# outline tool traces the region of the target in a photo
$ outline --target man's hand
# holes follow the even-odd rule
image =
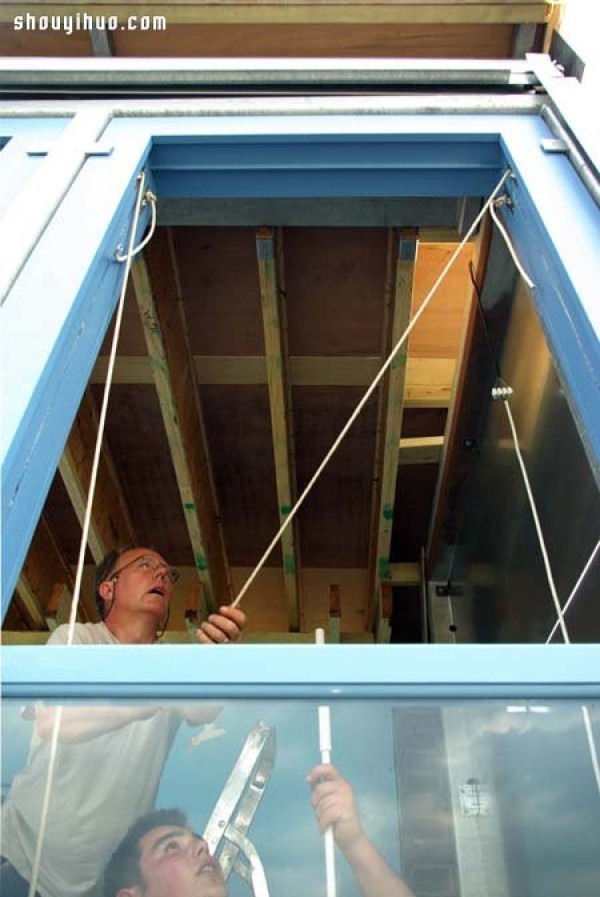
[[[196,632],[197,639],[203,644],[221,644],[229,642],[238,642],[247,622],[246,614],[240,609],[225,605],[219,608],[219,612],[211,615],[204,621]]]
[[[307,778],[312,790],[311,803],[315,811],[321,834],[332,825],[335,839],[339,847],[344,851],[351,847],[354,843],[361,840],[364,836],[352,790],[350,786],[332,765],[325,764],[314,767]]]

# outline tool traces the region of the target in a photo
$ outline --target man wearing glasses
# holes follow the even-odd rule
[[[135,818],[153,808],[162,772],[178,729],[183,722],[195,726],[212,723],[221,710],[217,706],[196,702],[155,706],[144,703],[133,705],[65,705],[58,715],[55,707],[41,704],[25,708],[25,717],[35,721],[27,765],[13,780],[11,791],[2,808],[2,855],[0,859],[0,892],[3,897],[27,897],[32,873],[55,729],[57,744],[52,780],[52,789],[36,891],[42,897],[80,897],[95,884],[105,858],[112,852]],[[74,645],[153,644],[166,627],[173,588],[179,574],[153,549],[139,547],[111,553],[98,567],[96,579],[97,599],[101,622],[75,625]],[[202,623],[196,634],[202,644],[237,642],[247,621],[243,611],[225,606]],[[49,644],[67,644],[68,626],[59,626],[49,639]]]
[[[73,644],[152,644],[165,629],[174,585],[179,577],[179,571],[167,563],[156,550],[142,547],[135,547],[109,553],[97,568],[96,579],[96,599],[101,619],[99,623],[75,624]],[[197,631],[197,639],[203,644],[237,642],[246,624],[246,616],[241,609],[222,605],[218,613],[212,614],[201,625]],[[48,644],[67,644],[68,626],[58,626],[48,640]]]

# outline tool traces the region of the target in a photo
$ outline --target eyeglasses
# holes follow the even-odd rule
[[[131,567],[142,572],[153,572],[163,567],[163,578],[173,585],[177,582],[180,577],[180,573],[178,569],[169,565],[165,562],[149,556],[140,556],[127,563],[112,573],[107,579],[112,580],[116,579],[123,571]]]

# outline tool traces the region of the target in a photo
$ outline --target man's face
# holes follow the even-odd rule
[[[108,610],[115,601],[115,607],[122,611],[148,613],[160,619],[166,611],[172,595],[173,586],[169,572],[171,568],[158,552],[148,548],[138,547],[124,551],[120,556],[115,569],[102,586],[102,594]],[[114,579],[115,572],[119,574]]]
[[[227,897],[227,890],[218,861],[210,855],[205,841],[186,828],[166,824],[151,830],[140,841],[140,855],[139,867],[146,886],[143,891],[144,897]]]

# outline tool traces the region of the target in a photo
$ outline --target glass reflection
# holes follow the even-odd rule
[[[156,809],[175,808],[183,814],[150,829],[139,840],[141,855],[154,838],[170,833],[171,841],[163,840],[169,897],[217,897],[326,895],[323,843],[315,813],[333,824],[337,839],[337,897],[406,897],[444,897],[596,897],[600,880],[600,796],[580,707],[570,703],[429,703],[342,700],[332,705],[333,759],[338,772],[313,768],[319,763],[317,705],[308,701],[227,701],[219,706],[199,702],[69,705],[62,708],[51,794],[37,884],[40,897],[81,897],[103,893],[97,881],[108,860],[135,821]],[[2,772],[3,800],[2,853],[26,881],[31,877],[57,710],[42,704],[25,707],[4,703]],[[145,878],[139,894],[163,897],[158,878],[151,886]],[[600,728],[598,708],[588,707],[594,738]],[[349,844],[368,857],[366,879]],[[2,895],[20,897],[16,887],[4,877]],[[219,871],[210,858],[215,853],[220,859]]]

